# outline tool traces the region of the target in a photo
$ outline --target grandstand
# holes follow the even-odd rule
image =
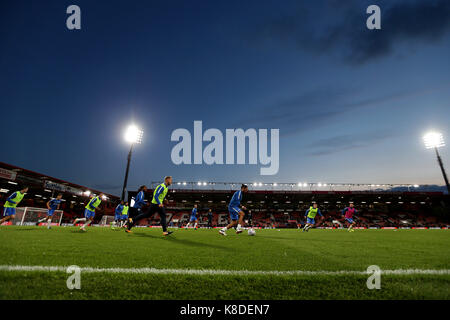
[[[419,192],[417,186],[388,184],[384,185],[360,184],[331,184],[319,187],[319,184],[254,184],[249,184],[250,190],[244,197],[243,203],[252,214],[252,226],[259,228],[295,228],[304,223],[303,215],[312,202],[317,202],[325,217],[316,227],[323,228],[338,228],[342,226],[341,211],[350,202],[354,203],[358,211],[356,222],[356,228],[447,228],[450,224],[450,196],[440,192]],[[70,223],[76,217],[82,216],[85,204],[91,193],[98,194],[102,191],[90,188],[8,164],[0,162],[0,203],[3,204],[7,196],[23,184],[31,187],[21,206],[26,207],[46,208],[46,202],[58,193],[64,193],[61,208],[64,212],[61,224]],[[167,210],[169,225],[173,227],[182,227],[187,223],[193,205],[197,204],[199,208],[199,226],[206,226],[207,220],[206,212],[210,207],[213,211],[213,226],[221,227],[227,224],[229,217],[227,205],[234,191],[241,184],[237,182],[204,183],[194,182],[175,182],[169,192]],[[106,194],[108,198],[102,205],[95,218],[95,223],[99,223],[104,215],[114,215],[114,209],[119,199],[116,195]],[[159,217],[154,216],[149,219],[141,221],[140,225],[159,226]],[[145,197],[150,201],[153,190],[149,188]],[[136,195],[136,191],[128,191],[129,200]],[[392,191],[404,186],[404,191]],[[150,186],[155,187],[157,182],[152,182]]]
[[[361,228],[447,228],[450,224],[450,197],[441,192],[434,192],[378,190],[363,191],[360,185],[360,190],[353,191],[295,190],[285,190],[258,190],[254,188],[245,195],[242,203],[252,214],[253,226],[263,228],[295,228],[304,223],[304,213],[313,202],[317,202],[325,217],[324,221],[318,224],[318,228],[338,228],[342,226],[341,210],[350,202],[354,203],[358,211],[356,222],[356,227]],[[169,225],[176,227],[183,227],[187,222],[194,203],[198,205],[200,216],[199,222],[200,226],[206,226],[207,222],[206,212],[210,208],[214,211],[213,226],[222,227],[228,223],[228,202],[239,183],[222,183],[222,188],[213,189],[207,186],[191,184],[191,188],[178,188],[179,184],[175,183],[173,188],[169,191],[167,210]],[[147,220],[141,221],[141,225],[159,226],[159,217],[155,216]],[[151,198],[153,190],[149,189],[146,194],[147,199]],[[136,195],[136,191],[129,191],[129,200]]]
[[[83,186],[29,170],[5,163],[0,162],[0,203],[2,207],[7,197],[13,192],[22,186],[28,186],[29,190],[26,196],[19,206],[23,207],[46,208],[46,202],[60,193],[64,194],[60,209],[64,212],[61,224],[72,222],[73,218],[83,215],[85,206],[90,194],[99,194],[101,191]],[[118,200],[117,196],[105,193],[108,199],[106,200],[98,211],[99,213],[96,217],[96,221],[100,220],[102,215],[108,215],[113,214],[115,204]]]

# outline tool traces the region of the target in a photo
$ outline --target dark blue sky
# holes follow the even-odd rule
[[[0,160],[80,184],[119,194],[122,183],[128,146],[123,140],[123,129],[132,121],[145,128],[144,141],[135,150],[130,174],[129,189],[170,174],[178,181],[346,182],[363,183],[443,183],[433,153],[424,149],[421,139],[424,132],[435,128],[450,137],[450,2],[445,0],[401,1],[199,1],[35,1],[7,0],[0,3],[0,104],[3,116],[0,131],[3,141]],[[193,120],[202,120],[205,128],[280,128],[280,170],[276,176],[259,176],[259,165],[185,165],[177,166],[171,163],[170,152],[175,143],[169,141],[172,131],[179,128],[193,129]],[[369,4],[378,4],[382,11],[382,30],[367,31],[365,10]],[[72,4],[80,5],[82,15],[82,30],[72,32],[66,28],[66,7]],[[450,158],[449,148],[442,148],[442,155],[448,167]]]

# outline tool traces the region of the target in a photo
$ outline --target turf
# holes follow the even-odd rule
[[[56,227],[50,230],[43,227],[10,227],[0,227],[0,265],[55,266],[77,265],[81,267],[121,268],[151,268],[285,271],[292,270],[365,271],[369,265],[377,265],[382,269],[450,269],[450,235],[448,230],[357,230],[351,234],[343,230],[314,230],[304,233],[294,230],[258,230],[254,237],[229,231],[227,237],[219,236],[217,230],[177,230],[169,237],[163,238],[159,229],[139,228],[132,234],[105,228],[90,227],[85,234],[72,227]],[[246,299],[450,299],[450,275],[382,275],[380,290],[369,290],[366,285],[367,275],[304,275],[280,276],[254,275],[250,276],[83,273],[81,290],[68,290],[66,286],[67,273],[61,272],[47,272],[1,271],[0,276],[0,299]]]

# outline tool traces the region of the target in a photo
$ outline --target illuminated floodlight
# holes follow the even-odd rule
[[[84,192],[85,197],[86,196],[88,196],[92,193],[88,190]]]
[[[437,132],[430,132],[423,136],[423,138],[424,142],[427,149],[443,147],[445,144],[444,139],[442,134]]]
[[[446,185],[448,193],[450,194],[450,183],[447,176],[443,163],[443,162],[439,153],[438,148],[445,146],[445,144],[444,139],[442,134],[438,132],[428,132],[423,138],[425,145],[426,149],[435,149],[436,154],[439,165]]]
[[[197,183],[200,187],[202,183],[200,182]]]
[[[183,182],[184,187],[187,183],[185,182]]]
[[[279,184],[275,183],[274,182],[273,186],[277,186]]]
[[[419,186],[420,185],[417,184],[413,185],[414,188],[418,188]]]
[[[103,195],[102,196],[102,200],[106,200],[109,198],[107,196]]]
[[[144,131],[140,129],[135,125],[130,125],[127,129],[124,136],[126,141],[133,144],[138,144],[142,143],[143,132]]]
[[[260,181],[259,186],[262,186],[262,183]]]
[[[318,183],[318,187],[322,187],[322,183]]]
[[[206,186],[208,184],[205,182],[203,182],[203,186]]]

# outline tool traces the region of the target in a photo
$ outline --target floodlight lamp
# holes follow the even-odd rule
[[[437,148],[445,146],[445,144],[444,139],[442,134],[437,132],[430,132],[423,136],[424,143],[426,148],[429,149],[433,148]]]
[[[140,129],[135,125],[130,125],[127,129],[125,133],[125,140],[130,143],[137,144],[143,143],[142,142],[143,132],[144,131]]]

